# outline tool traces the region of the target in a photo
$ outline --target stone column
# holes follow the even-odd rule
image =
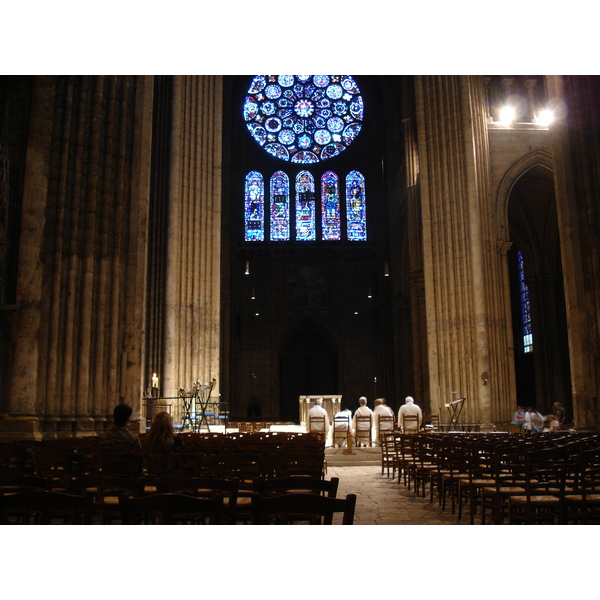
[[[55,89],[56,82],[54,77],[36,78],[33,86],[31,116],[29,127],[29,142],[26,155],[24,188],[23,193],[16,304],[17,308],[13,330],[13,341],[14,351],[10,376],[7,406],[9,415],[2,420],[2,428],[7,436],[41,439],[41,420],[38,416],[43,410],[43,398],[38,397],[41,384],[38,368],[43,276],[42,263],[46,206],[49,181],[49,165],[51,146]]]
[[[555,168],[555,185],[568,330],[574,421],[577,428],[600,427],[600,279],[600,242],[597,224],[600,220],[600,211],[598,205],[600,173],[598,152],[600,136],[600,82],[596,76],[552,76],[547,78],[549,96],[558,108],[565,107],[557,122],[551,125],[552,150]]]
[[[491,423],[508,418],[510,369],[506,363],[507,333],[511,330],[504,304],[502,263],[496,249],[491,206],[489,157],[483,79],[478,77],[428,76],[416,78],[416,94],[421,184],[423,235],[423,253],[431,411],[439,413],[443,421],[449,417],[444,404],[459,397],[467,397],[461,417],[462,422]]]
[[[221,232],[222,77],[217,76],[178,76],[174,78],[173,99],[173,133],[171,142],[172,154],[169,202],[168,254],[166,274],[167,280],[163,395],[175,397],[178,386],[190,389],[192,381],[200,379],[205,383],[214,378],[218,380],[212,398],[218,397],[219,391]]]

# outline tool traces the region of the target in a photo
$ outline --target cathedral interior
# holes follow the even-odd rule
[[[600,331],[600,161],[600,78],[582,75],[375,75],[329,76],[175,75],[4,75],[0,81],[0,437],[7,440],[99,434],[111,425],[114,405],[129,403],[140,427],[153,376],[159,382],[156,394],[171,401],[175,423],[182,421],[179,390],[216,379],[212,393],[235,421],[245,419],[252,408],[266,420],[297,423],[299,396],[340,395],[344,407],[355,409],[360,396],[385,398],[395,412],[409,394],[427,412],[448,420],[447,403],[464,397],[464,421],[493,429],[510,422],[518,405],[533,406],[546,415],[557,400],[563,404],[575,429],[599,428]]]

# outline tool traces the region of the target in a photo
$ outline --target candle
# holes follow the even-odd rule
[[[157,373],[153,373],[152,380],[152,387],[154,388],[158,388],[158,378],[156,374]]]

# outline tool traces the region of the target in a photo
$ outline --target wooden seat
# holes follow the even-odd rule
[[[121,513],[119,505],[119,496],[125,494],[131,497],[138,497],[144,494],[144,482],[143,478],[132,479],[124,477],[105,475],[92,475],[83,477],[73,483],[73,493],[79,495],[87,497],[89,501],[88,510],[90,519],[92,523],[110,524],[121,519]]]
[[[29,475],[7,474],[0,474],[0,494],[6,495],[31,490],[50,490],[52,487],[52,477],[38,477]]]
[[[418,415],[402,415],[402,419],[401,424],[403,434],[404,433],[413,434],[419,432],[419,422]]]
[[[372,443],[372,418],[371,414],[366,416],[356,416],[354,436],[357,445],[363,443],[370,447]]]
[[[439,415],[435,414],[428,414],[423,416],[423,426],[426,431],[439,431],[440,426]]]
[[[323,444],[325,443],[327,434],[326,427],[326,417],[309,416],[307,429],[309,433],[320,435],[322,440]]]
[[[6,525],[11,524],[86,524],[89,520],[88,499],[83,496],[68,494],[59,491],[43,490],[30,490],[22,492],[0,496],[0,524]]]
[[[339,482],[339,478],[333,476],[330,480],[326,480],[319,477],[278,477],[278,478],[263,480],[255,480],[254,485],[254,492],[262,496],[271,495],[278,495],[286,493],[314,493],[324,495],[331,498],[336,498]]]
[[[398,468],[398,459],[396,443],[396,434],[392,432],[385,432],[380,435],[381,445],[381,473],[382,477],[386,473],[388,478],[390,475],[390,469],[392,472],[392,478],[395,478],[396,471]]]
[[[125,449],[120,449],[117,451],[111,448],[110,450],[100,450],[91,455],[92,468],[94,476],[117,476],[132,479],[136,479],[142,476],[143,472],[143,455],[141,451]]]
[[[509,524],[560,524],[564,503],[568,458],[568,453],[560,448],[546,448],[528,452],[525,457],[525,474],[524,483],[525,493],[520,495],[509,495]]]
[[[332,444],[342,446],[347,443],[348,434],[350,430],[350,416],[346,415],[334,416],[333,427],[332,440]]]
[[[52,482],[52,488],[56,491],[66,492],[69,488],[71,481],[80,477],[83,473],[84,464],[82,455],[77,453],[74,449],[70,448],[50,447],[38,447],[33,450],[33,460],[35,475],[39,477],[51,478]]]
[[[342,513],[342,525],[353,525],[356,500],[356,495],[350,493],[344,498],[331,498],[316,494],[291,493],[274,496],[263,496],[256,494],[252,495],[253,524],[261,525],[282,524],[288,525],[295,524],[315,524],[332,525],[335,513]]]
[[[157,489],[158,493],[178,493],[196,497],[213,499],[219,495],[223,497],[223,508],[225,521],[230,524],[234,524],[236,519],[237,504],[239,489],[239,479],[235,477],[231,479],[225,479],[198,477],[187,477],[179,478],[169,477],[157,481]]]
[[[158,493],[134,498],[124,495],[119,496],[119,503],[124,524],[158,524],[163,525],[186,524],[223,524],[223,499],[221,495],[211,499],[172,493]]]
[[[567,523],[582,524],[600,524],[600,448],[583,449],[579,456],[578,479],[575,490],[565,494],[565,503],[563,521]]]
[[[380,444],[382,443],[381,439],[383,435],[386,435],[394,431],[395,424],[395,420],[394,416],[391,416],[378,414],[376,418],[377,418],[377,430],[379,439],[376,441]]]

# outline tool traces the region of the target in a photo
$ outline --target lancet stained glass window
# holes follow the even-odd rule
[[[346,178],[346,207],[347,229],[347,237],[349,241],[366,241],[367,237],[366,222],[366,209],[365,180],[364,176],[358,171],[354,170],[349,173]]]
[[[364,113],[363,99],[357,84],[350,75],[255,75],[248,90],[243,107],[243,117],[251,135],[269,154],[286,161],[303,164],[317,163],[338,155],[350,145],[361,130]]]
[[[339,197],[339,183],[338,176],[332,171],[328,171],[321,176],[321,215],[322,239],[326,241],[335,240],[340,240],[341,234],[340,200]]]
[[[246,175],[245,188],[245,241],[264,241],[264,182],[262,174],[256,171],[252,171]]]
[[[527,353],[533,352],[533,341],[531,317],[529,293],[528,287],[525,281],[525,274],[523,256],[519,250],[517,256],[518,264],[520,293],[523,343],[524,347],[524,352]]]
[[[301,171],[296,178],[296,200],[295,204],[296,214],[296,239],[300,241],[313,241],[316,239],[315,222],[315,194],[314,177],[307,171]]]
[[[270,200],[270,215],[271,219],[270,226],[270,237],[271,241],[288,241],[290,238],[290,221],[289,216],[290,204],[289,178],[287,174],[282,171],[277,171],[271,178],[270,191],[271,195]]]

